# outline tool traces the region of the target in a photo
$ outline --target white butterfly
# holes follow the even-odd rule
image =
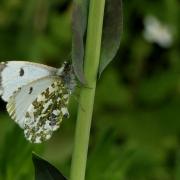
[[[69,115],[67,107],[70,95],[74,89],[76,84],[75,81],[75,77],[73,73],[72,66],[66,62],[58,69],[41,64],[22,61],[8,61],[0,64],[0,94],[3,100],[7,102],[7,110],[11,117],[24,131],[25,136],[28,141],[35,143],[40,143],[44,141],[49,139],[52,135],[53,131],[58,129],[63,118]]]

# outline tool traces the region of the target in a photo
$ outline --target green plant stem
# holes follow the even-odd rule
[[[72,165],[71,169],[70,180],[85,180],[85,175],[87,156],[91,124],[93,108],[94,100],[96,85],[97,74],[99,65],[100,54],[101,48],[101,42],[103,23],[105,0],[90,0],[89,15],[88,20],[87,37],[86,42],[85,59],[84,72],[88,87],[83,87],[81,90],[79,105],[77,120],[75,136],[74,149],[72,160]]]

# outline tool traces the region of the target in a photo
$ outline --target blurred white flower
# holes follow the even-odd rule
[[[146,40],[150,42],[154,42],[161,46],[162,47],[167,48],[171,46],[173,42],[173,37],[172,32],[169,26],[161,23],[156,17],[152,16],[147,16],[146,18],[145,16],[144,23],[145,28],[143,34],[143,35]]]

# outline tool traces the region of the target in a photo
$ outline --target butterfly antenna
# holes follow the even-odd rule
[[[68,61],[72,64],[72,52],[70,52],[67,57]]]

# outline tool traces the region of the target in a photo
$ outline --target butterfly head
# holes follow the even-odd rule
[[[62,66],[62,67],[58,69],[57,74],[57,75],[61,77],[64,82],[65,85],[70,92],[72,92],[74,89],[76,85],[75,81],[75,77],[72,64],[68,63],[70,62],[65,61]]]

